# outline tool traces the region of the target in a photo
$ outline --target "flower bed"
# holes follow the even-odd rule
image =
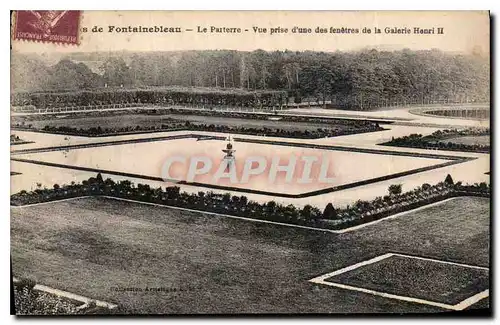
[[[300,209],[292,205],[284,205],[271,201],[263,204],[248,199],[246,196],[233,196],[229,193],[221,194],[210,192],[187,193],[180,191],[180,187],[152,188],[148,185],[139,184],[135,185],[127,180],[116,183],[110,179],[104,180],[99,173],[96,178],[92,177],[81,183],[60,186],[56,183],[52,189],[44,189],[40,186],[35,190],[31,192],[22,191],[11,196],[11,204],[16,206],[84,196],[94,196],[103,195],[165,205],[271,221],[329,229],[341,229],[377,220],[391,215],[423,206],[456,196],[467,196],[471,195],[489,197],[491,192],[491,186],[485,183],[470,185],[464,185],[460,182],[454,183],[449,174],[446,180],[435,185],[425,184],[413,190],[401,194],[401,186],[393,185],[389,188],[389,195],[378,197],[371,201],[357,201],[352,206],[336,209],[330,203],[323,212],[315,206],[307,205]]]

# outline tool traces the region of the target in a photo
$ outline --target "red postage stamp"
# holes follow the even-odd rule
[[[16,11],[15,15],[13,35],[14,39],[47,42],[71,44],[79,44],[79,26],[81,11],[62,10],[42,11],[31,11]]]

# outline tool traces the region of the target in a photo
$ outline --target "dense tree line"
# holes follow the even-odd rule
[[[297,103],[308,97],[318,101],[331,101],[334,106],[343,108],[366,109],[382,106],[450,102],[489,102],[489,58],[480,56],[446,53],[436,50],[413,51],[409,50],[389,51],[366,50],[357,52],[344,52],[326,53],[322,52],[262,51],[245,52],[221,50],[217,51],[200,51],[137,53],[132,54],[112,53],[106,55],[94,53],[69,55],[53,66],[48,66],[38,57],[15,54],[12,59],[11,75],[13,91],[71,91],[111,87],[125,88],[140,87],[162,87],[176,85],[188,87],[206,87],[226,89],[273,90],[285,90]],[[99,66],[91,70],[84,62],[93,64],[97,61]]]
[[[11,205],[20,205],[51,201],[73,197],[101,195],[199,210],[278,222],[331,229],[341,229],[346,227],[379,219],[397,213],[442,200],[449,197],[465,195],[473,195],[489,197],[491,193],[491,186],[485,183],[470,185],[464,185],[460,182],[455,183],[449,174],[444,181],[435,185],[425,184],[414,190],[403,193],[400,185],[395,184],[389,188],[389,194],[383,197],[378,197],[371,201],[358,201],[352,205],[336,210],[330,203],[323,212],[316,207],[307,204],[302,208],[298,208],[292,204],[283,205],[273,201],[262,203],[250,200],[245,196],[232,195],[228,193],[221,194],[210,191],[194,193],[182,192],[178,186],[152,188],[148,185],[140,184],[135,185],[128,180],[116,182],[109,178],[104,180],[100,172],[96,177],[92,177],[79,184],[74,183],[61,186],[55,183],[52,189],[42,188],[39,183],[36,190],[30,192],[22,191],[11,196]]]

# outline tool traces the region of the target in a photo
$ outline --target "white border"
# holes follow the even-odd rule
[[[69,299],[78,301],[84,303],[76,309],[82,309],[87,307],[91,302],[95,302],[96,306],[102,307],[110,309],[114,309],[118,307],[118,305],[107,302],[99,300],[92,299],[84,296],[79,295],[69,292],[57,289],[40,284],[36,284],[32,289],[36,290],[62,297]],[[16,283],[20,282],[20,279],[13,277],[13,282]]]
[[[334,276],[348,272],[366,265],[372,264],[391,257],[396,256],[431,261],[439,263],[455,265],[463,267],[490,271],[489,268],[439,260],[396,253],[387,253],[371,259],[360,262],[338,270],[312,278],[309,282],[335,287],[348,290],[361,292],[387,298],[433,306],[457,311],[462,310],[489,296],[489,289],[482,291],[454,305],[446,304],[438,302],[387,293],[338,283],[327,281],[325,280]]]

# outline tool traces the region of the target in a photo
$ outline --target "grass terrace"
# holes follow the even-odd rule
[[[312,283],[309,279],[394,251],[441,260],[488,267],[489,255],[489,199],[473,197],[457,198],[433,207],[347,233],[335,234],[258,222],[103,197],[89,197],[30,206],[12,208],[11,226],[12,268],[15,276],[31,278],[50,286],[119,305],[122,313],[164,313],[173,314],[224,313],[305,313],[442,312],[447,309],[419,303],[398,300]],[[434,300],[462,298],[472,293],[467,275],[455,277],[458,273],[452,268],[441,268],[435,263],[414,264],[412,258],[388,265],[394,272],[389,276],[381,264],[363,270],[363,280],[359,284],[365,286],[375,283],[379,291],[404,290],[407,296],[424,296]],[[408,277],[406,270],[419,271],[421,267],[429,271],[428,276]],[[448,298],[439,296],[444,290],[453,291]],[[488,281],[481,272],[481,281]],[[443,284],[442,278],[452,276]]]
[[[460,130],[456,129],[446,130],[439,130],[427,136],[423,136],[420,134],[411,134],[411,135],[398,138],[394,138],[390,141],[383,144],[389,146],[405,147],[429,149],[433,149],[470,152],[479,152],[490,153],[490,128],[472,128]]]
[[[52,126],[45,120],[40,123],[35,122],[28,124],[31,126],[26,128],[23,124],[14,126],[15,129],[56,134],[83,136],[90,136],[94,137],[103,136],[158,132],[181,131],[199,131],[264,136],[309,139],[313,139],[371,132],[384,130],[376,124],[361,125],[361,123],[320,125],[320,127],[316,127],[305,125],[288,125],[284,123],[263,122],[264,126],[234,126],[232,122],[240,123],[246,125],[256,124],[248,120],[236,121],[229,121],[226,119],[222,119],[222,123],[214,124],[201,123],[203,121],[192,122],[188,119],[156,118],[155,117],[140,119],[135,118],[132,116],[130,121],[125,124],[131,124],[135,120],[140,120],[138,125],[132,126],[131,125],[120,127],[111,125],[118,125],[121,121],[108,121],[111,123],[106,123],[106,118],[93,121],[95,119],[72,120],[56,120],[54,124],[63,124],[60,126]],[[72,122],[82,122],[75,124],[80,125],[84,124],[93,125],[87,128],[66,126],[63,125]],[[42,129],[37,129],[31,125],[46,124]],[[266,123],[271,127],[265,127]]]

